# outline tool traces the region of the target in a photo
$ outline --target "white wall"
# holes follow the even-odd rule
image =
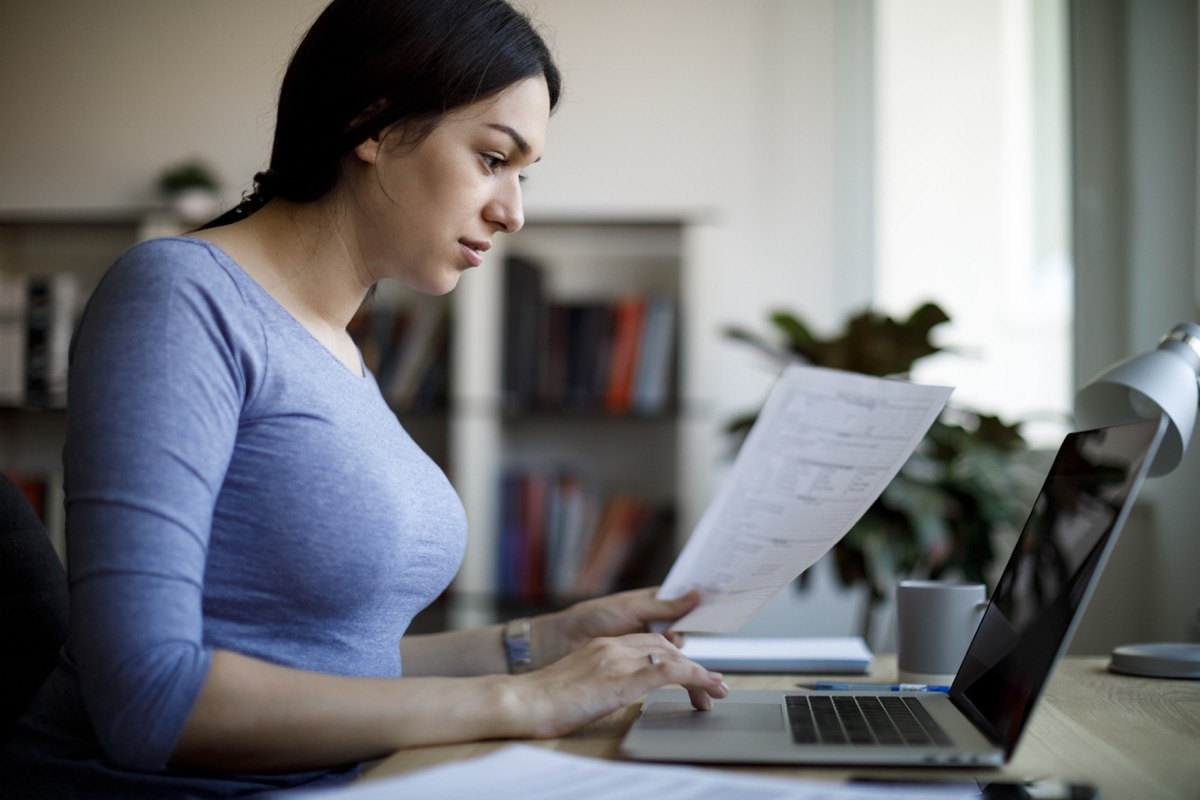
[[[153,199],[153,180],[164,165],[194,154],[212,161],[235,198],[265,161],[272,133],[274,89],[293,44],[319,6],[314,0],[210,0],[185,3],[148,0],[17,0],[0,4],[0,209],[83,209],[139,206]]]
[[[712,374],[719,409],[740,410],[759,401],[770,377],[756,368],[748,354],[720,341],[715,326],[732,321],[758,325],[766,308],[786,303],[831,324],[842,316],[832,269],[834,0],[654,0],[529,0],[547,30],[566,77],[566,98],[553,121],[545,162],[529,172],[528,213],[689,213],[718,222],[728,231],[726,260],[708,290],[720,303],[710,311]],[[226,201],[236,200],[268,158],[276,84],[295,41],[323,4],[320,0],[209,0],[185,3],[154,0],[14,0],[0,4],[0,211],[131,208],[153,200],[153,179],[166,164],[194,154],[209,159],[227,184]]]

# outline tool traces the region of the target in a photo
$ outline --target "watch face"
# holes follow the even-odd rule
[[[503,638],[506,656],[510,673],[517,674],[528,671],[532,668],[532,660],[530,643],[531,633],[531,621],[527,618],[512,620],[506,625]]]

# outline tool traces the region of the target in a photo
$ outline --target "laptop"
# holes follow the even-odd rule
[[[1068,644],[1163,437],[1165,421],[1158,419],[1071,433],[1065,437],[948,692],[847,692],[735,690],[710,711],[694,711],[681,687],[651,691],[621,745],[623,756],[637,760],[704,763],[955,766],[999,766],[1010,758],[1056,664]]]

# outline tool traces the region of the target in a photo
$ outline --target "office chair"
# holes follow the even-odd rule
[[[66,574],[41,521],[21,490],[6,476],[0,473],[0,745],[10,737],[17,721],[55,664],[57,653],[67,638],[68,590]]]

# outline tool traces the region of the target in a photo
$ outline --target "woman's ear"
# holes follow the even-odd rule
[[[391,126],[387,126],[381,131],[357,145],[354,150],[357,157],[365,163],[375,165],[382,144]],[[351,130],[365,123],[388,107],[388,102],[381,98],[374,102],[356,116],[346,130]]]
[[[382,145],[383,138],[382,134],[377,134],[359,143],[354,149],[355,155],[363,162],[370,165],[375,165]]]

